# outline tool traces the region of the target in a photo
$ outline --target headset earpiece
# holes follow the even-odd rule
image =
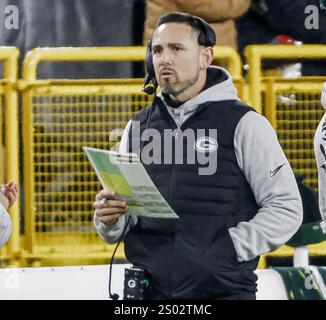
[[[147,44],[146,57],[145,65],[146,67],[146,71],[148,75],[149,75],[151,79],[155,78],[155,72],[153,63],[152,48],[151,49],[152,43],[150,39]]]
[[[142,91],[144,91],[146,94],[151,95],[155,93],[157,88],[157,81],[155,76],[155,72],[153,62],[152,51],[151,47],[152,43],[150,39],[147,43],[146,56],[145,61],[146,75],[144,81],[144,85]],[[151,81],[153,84],[153,86],[148,85]]]
[[[200,33],[198,40],[198,43],[206,47],[213,47],[216,43],[216,35],[214,29],[205,21],[202,18],[194,16],[192,17],[197,21],[200,26],[202,30]]]

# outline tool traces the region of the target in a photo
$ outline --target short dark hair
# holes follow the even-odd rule
[[[162,15],[157,22],[156,28],[163,24],[168,23],[182,23],[186,24],[190,26],[194,29],[199,32],[202,32],[203,30],[202,26],[200,24],[196,18],[195,20],[192,15],[185,13],[175,12],[173,12]]]
[[[186,24],[193,28],[193,30],[198,31],[199,33],[198,41],[200,45],[208,46],[212,46],[216,44],[216,36],[215,32],[209,24],[204,20],[196,16],[187,13],[179,12],[170,12],[172,13],[167,13],[163,15],[159,18],[157,22],[156,27],[157,28],[161,25],[167,23],[181,23]]]

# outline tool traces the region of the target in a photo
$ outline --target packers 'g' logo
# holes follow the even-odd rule
[[[194,148],[199,152],[203,152],[204,153],[208,152],[212,152],[216,151],[218,147],[218,143],[216,139],[213,138],[208,136],[204,136],[197,139],[194,144]]]

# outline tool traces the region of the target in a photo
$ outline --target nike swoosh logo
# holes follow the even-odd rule
[[[286,165],[286,163],[284,163],[278,167],[274,170],[272,170],[274,171],[270,170],[270,177],[273,177],[282,167]]]

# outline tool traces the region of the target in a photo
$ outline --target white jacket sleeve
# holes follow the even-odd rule
[[[316,160],[317,165],[318,177],[319,207],[322,219],[326,222],[326,112],[320,122],[316,130],[314,138],[314,148]]]
[[[0,204],[0,248],[6,244],[12,232],[12,222],[10,217],[8,213],[2,204]]]
[[[318,177],[319,204],[319,208],[320,210],[321,216],[326,224],[326,112],[322,118],[316,130],[314,138],[314,148],[317,165]],[[326,81],[323,86],[321,97],[321,104],[326,111]]]
[[[228,230],[233,241],[240,262],[251,260],[260,255],[266,253],[279,247],[291,238],[298,229],[302,222],[303,213],[302,202],[295,178],[289,163],[278,141],[276,133],[266,118],[256,112],[250,111],[241,119],[236,128],[234,140],[235,151],[238,163],[244,174],[252,190],[259,208],[257,213],[254,218],[247,222],[241,222],[236,226]]]
[[[94,217],[94,224],[97,231],[100,237],[105,241],[112,244],[118,241],[122,233],[126,223],[128,216],[127,214],[120,217],[116,224],[111,225],[107,225],[101,222],[95,214]],[[119,153],[124,153],[128,152],[128,137],[131,124],[131,119],[127,124],[122,136],[119,148]],[[137,217],[131,215],[131,219],[127,228],[126,233],[127,233],[129,229],[137,223]]]

